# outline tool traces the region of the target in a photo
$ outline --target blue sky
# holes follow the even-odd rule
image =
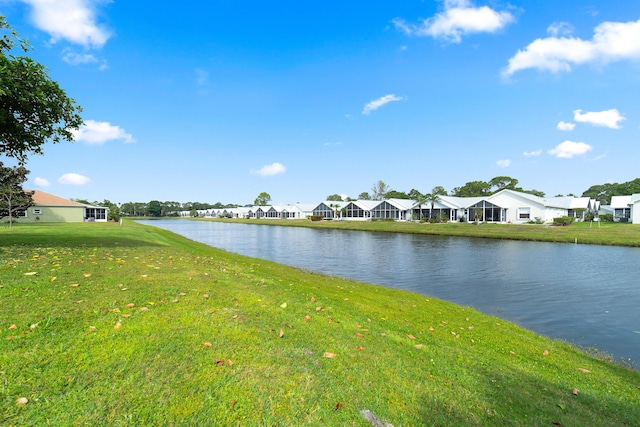
[[[152,200],[251,203],[262,190],[270,194],[274,203],[315,203],[334,193],[355,197],[381,179],[396,191],[428,191],[439,184],[449,190],[470,181],[505,175],[519,179],[521,187],[543,191],[548,195],[581,193],[593,184],[628,181],[640,177],[640,1],[421,1],[195,1],[184,3],[138,0],[0,0],[0,13],[35,48],[29,55],[49,67],[51,75],[84,109],[85,126],[76,135],[76,142],[45,146],[43,156],[31,156],[26,167],[32,171],[27,186],[66,197],[119,202]]]

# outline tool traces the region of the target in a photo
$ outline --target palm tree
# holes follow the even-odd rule
[[[446,190],[442,187],[441,186],[437,186],[432,189],[431,193],[428,193],[424,195],[426,201],[430,203],[431,207],[430,214],[430,218],[433,217],[433,212],[436,201],[437,203],[440,199],[440,196],[445,195],[447,194]]]
[[[422,208],[421,210],[422,205],[427,203],[428,202],[428,198],[426,194],[420,194],[416,196],[416,201],[418,205],[419,210],[419,214],[418,219],[421,220],[422,220]]]

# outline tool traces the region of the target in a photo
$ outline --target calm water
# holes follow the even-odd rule
[[[415,292],[475,308],[485,313],[507,319],[538,333],[571,342],[580,346],[596,348],[619,359],[632,360],[636,369],[640,363],[640,248],[630,248],[546,243],[363,232],[208,222],[157,220],[141,222],[169,230],[205,244],[239,254],[265,259],[323,273]]]

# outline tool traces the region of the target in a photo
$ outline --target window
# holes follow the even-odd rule
[[[41,209],[33,209],[33,214],[38,215],[42,214],[42,213]]]
[[[530,219],[530,208],[526,207],[527,208],[518,208],[518,219]]]

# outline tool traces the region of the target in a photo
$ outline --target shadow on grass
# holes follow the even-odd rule
[[[0,234],[0,247],[21,246],[68,247],[103,247],[107,248],[122,247],[159,247],[166,246],[158,242],[154,242],[128,237],[98,236],[90,236],[86,237],[80,236],[66,236],[41,234],[37,235],[6,235]]]
[[[115,224],[41,224],[35,225],[28,224],[10,228],[0,229],[0,247],[6,247],[18,245],[23,246],[68,247],[103,247],[107,248],[120,247],[154,247],[171,245],[171,237],[167,234],[159,233],[137,225],[119,227]]]
[[[595,387],[591,387],[590,373],[581,373],[576,366],[575,382],[563,384],[546,380],[530,372],[524,372],[512,366],[504,369],[488,368],[483,370],[484,380],[480,380],[472,394],[460,385],[459,395],[468,395],[469,406],[462,407],[453,399],[449,401],[432,396],[425,396],[419,414],[425,425],[438,426],[449,426],[456,425],[479,426],[489,425],[500,426],[559,425],[635,425],[640,418],[640,407],[637,399],[629,399],[619,398],[620,394],[611,395]],[[454,375],[448,381],[448,386],[455,390],[458,382]],[[633,396],[634,384],[629,384],[628,393]]]

